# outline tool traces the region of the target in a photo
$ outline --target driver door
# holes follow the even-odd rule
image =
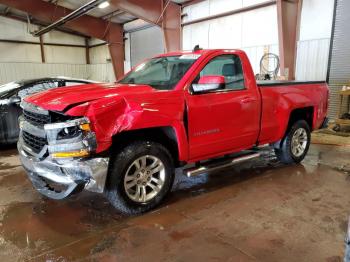
[[[194,160],[218,156],[248,148],[255,144],[258,136],[259,128],[259,103],[256,88],[247,85],[244,76],[243,68],[240,57],[234,54],[226,54],[216,56],[210,59],[203,67],[193,83],[198,83],[200,77],[208,75],[216,75],[224,76],[225,80],[225,88],[204,93],[192,93],[187,95],[188,115],[188,122],[189,150],[190,160]]]

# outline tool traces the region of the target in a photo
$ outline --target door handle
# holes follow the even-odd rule
[[[241,103],[248,103],[256,101],[256,99],[250,97],[246,97],[241,99]]]

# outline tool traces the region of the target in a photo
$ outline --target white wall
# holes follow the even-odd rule
[[[300,29],[299,40],[297,44],[296,75],[296,80],[325,80],[327,73],[329,50],[333,18],[334,0],[303,0],[300,24]]]
[[[300,33],[299,40],[301,41],[319,39],[326,38],[330,38],[331,34],[333,16],[334,0],[303,0],[301,16]]]
[[[85,48],[78,47],[56,46],[51,46],[46,45],[44,48],[46,63],[56,63],[79,64],[86,64],[86,52]],[[72,35],[57,31],[51,31],[43,36],[43,42],[46,43],[68,44],[75,45],[85,45],[85,39],[82,37]]]
[[[40,46],[33,44],[22,44],[4,43],[0,43],[0,62],[40,62],[41,60]],[[28,29],[26,24],[22,22],[16,20],[5,18],[0,16],[0,39],[9,40],[17,40],[35,42],[39,43],[39,39],[32,36],[28,33]],[[30,28],[31,30],[38,29],[34,26]]]
[[[0,85],[10,82],[23,79],[30,79],[44,77],[50,77],[63,76],[84,79],[89,79],[97,81],[106,82],[114,82],[115,80],[113,68],[111,63],[99,64],[61,64],[25,63],[21,62],[17,63],[0,63]]]
[[[111,62],[111,58],[109,50],[107,45],[101,45],[94,47],[90,48],[90,65],[88,65],[88,74],[87,78],[99,81],[108,82],[113,82],[115,81],[115,77],[113,69],[113,66]],[[105,42],[97,39],[93,39],[90,41],[90,45],[94,45],[103,43]]]
[[[100,81],[110,82],[115,81],[112,64],[105,61],[110,58],[107,45],[95,47],[90,49],[90,55],[91,65],[86,65],[86,51],[85,47],[74,47],[45,45],[44,48],[46,63],[41,63],[41,52],[39,43],[40,41],[38,37],[33,37],[30,33],[38,28],[32,25],[27,28],[27,24],[16,20],[5,18],[0,16],[0,39],[7,40],[13,40],[34,42],[39,44],[7,43],[0,43],[0,84],[22,79],[56,76],[65,76],[69,77],[90,79]],[[68,44],[73,45],[85,45],[85,38],[64,33],[59,31],[52,31],[42,36],[44,43]],[[96,39],[92,39],[89,44],[98,44],[104,41]]]
[[[111,58],[109,50],[107,45],[101,45],[103,46],[99,46],[90,48],[90,63],[92,64],[96,64],[107,63],[107,60],[110,60]]]
[[[41,56],[40,45],[24,44],[4,43],[0,43],[0,62],[36,62],[40,63],[41,61]]]
[[[0,62],[41,62],[41,53],[39,44],[30,44],[0,43]],[[0,17],[0,39],[5,40],[13,40],[33,42],[39,43],[40,41],[38,37],[34,37],[29,33],[32,31],[37,30],[37,26],[32,25],[30,26],[23,22],[3,17]],[[52,45],[44,47],[46,62],[49,63],[84,64],[86,63],[85,52],[85,47],[73,47],[51,46]],[[71,45],[85,45],[85,38],[56,31],[52,31],[42,36],[44,43],[73,44]]]
[[[216,19],[186,26],[183,29],[183,49],[190,50],[197,44],[204,48],[238,48],[246,51],[251,61],[255,73],[259,72],[260,67],[259,63],[262,56],[266,50],[279,55],[278,44],[278,33],[277,14],[276,5],[266,7]],[[301,80],[325,80],[326,76],[328,63],[329,45],[331,34],[334,0],[303,0],[302,11],[301,15],[299,40],[297,44],[296,75],[296,79]],[[251,5],[265,2],[265,0],[206,0],[186,7],[182,10],[184,15],[183,22],[189,22],[198,19],[234,10]]]
[[[20,40],[25,41],[38,42],[39,44],[39,38],[35,37],[28,33],[28,30],[33,31],[38,29],[37,26],[32,25],[28,28],[26,23],[16,20],[7,18],[0,16],[0,38],[3,39]]]
[[[255,73],[259,73],[260,69],[259,63],[265,49],[278,54],[278,37],[277,16],[276,5],[270,6],[211,20],[185,26],[183,29],[183,50],[191,50],[194,46],[198,44],[203,48],[228,48],[232,49],[236,48],[246,50],[248,55],[251,60],[253,68]],[[262,0],[207,0],[193,5],[188,6],[183,9],[184,17],[183,22],[188,22],[197,19],[237,9],[266,1]]]

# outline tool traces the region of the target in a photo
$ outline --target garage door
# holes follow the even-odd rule
[[[131,66],[134,66],[143,61],[144,59],[152,57],[158,54],[164,53],[164,49],[163,38],[162,33],[160,27],[153,26],[148,28],[137,31],[130,33],[130,48]]]

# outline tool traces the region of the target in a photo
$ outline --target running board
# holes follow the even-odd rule
[[[205,166],[197,167],[190,168],[183,170],[184,174],[188,177],[191,177],[203,174],[203,173],[207,173],[211,172],[225,168],[235,165],[235,164],[250,160],[256,158],[260,157],[261,153],[253,153],[246,155],[224,160],[223,160],[219,162],[209,164]]]

